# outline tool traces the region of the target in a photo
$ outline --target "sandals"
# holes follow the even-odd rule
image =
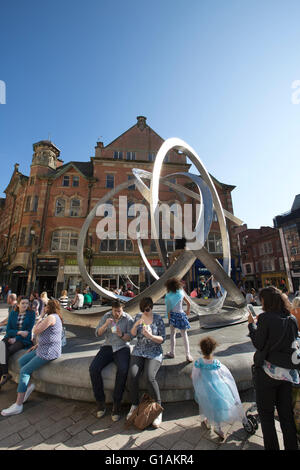
[[[174,354],[170,352],[169,352],[165,354],[165,357],[170,358],[175,358],[175,354]]]

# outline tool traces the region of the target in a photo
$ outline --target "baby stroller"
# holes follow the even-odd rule
[[[256,416],[250,413],[254,413],[257,412],[257,406],[255,402],[252,406],[247,409],[246,414],[245,412],[247,421],[243,421],[243,426],[245,430],[248,434],[253,435],[257,431],[259,422],[258,415]]]
[[[246,432],[251,435],[255,434],[258,428],[259,423],[259,419],[255,397],[255,389],[254,370],[254,366],[255,368],[254,364],[251,369],[252,369],[252,380],[254,388],[254,401],[252,405],[245,411],[246,419],[243,423],[243,426]]]

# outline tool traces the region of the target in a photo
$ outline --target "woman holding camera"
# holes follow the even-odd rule
[[[280,290],[272,286],[261,289],[260,296],[263,312],[259,316],[256,323],[255,317],[250,313],[248,319],[248,325],[251,339],[257,351],[254,356],[254,381],[256,393],[256,401],[262,428],[265,450],[280,450],[274,420],[274,408],[277,408],[280,424],[282,430],[285,450],[298,450],[292,402],[292,384],[299,384],[299,375],[292,357],[294,353],[293,346],[298,334],[297,321],[286,308],[285,303]]]
[[[137,337],[137,343],[133,350],[131,358],[129,381],[129,388],[132,405],[127,417],[127,420],[139,404],[139,379],[145,367],[147,375],[151,390],[156,402],[161,405],[161,400],[159,387],[156,378],[156,376],[161,365],[163,356],[162,344],[165,340],[166,335],[164,322],[160,315],[153,313],[153,300],[149,297],[141,299],[140,306],[141,313],[136,315],[131,333],[133,337]],[[162,420],[162,413],[153,422],[153,427],[159,427]]]

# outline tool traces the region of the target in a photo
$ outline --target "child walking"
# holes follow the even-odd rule
[[[247,421],[240,399],[238,391],[233,377],[228,368],[218,360],[213,358],[213,352],[217,346],[216,341],[211,337],[205,337],[200,342],[200,348],[203,356],[196,360],[193,366],[192,377],[195,395],[195,399],[199,406],[200,415],[203,419],[204,424],[209,430],[211,425],[214,427],[214,431],[223,441],[224,435],[221,426],[226,423],[232,424],[236,421]]]

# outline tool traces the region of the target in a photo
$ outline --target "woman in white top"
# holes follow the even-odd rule
[[[83,307],[84,301],[84,297],[82,293],[81,292],[80,288],[76,288],[76,292],[75,297],[72,302],[72,309],[79,309]]]

